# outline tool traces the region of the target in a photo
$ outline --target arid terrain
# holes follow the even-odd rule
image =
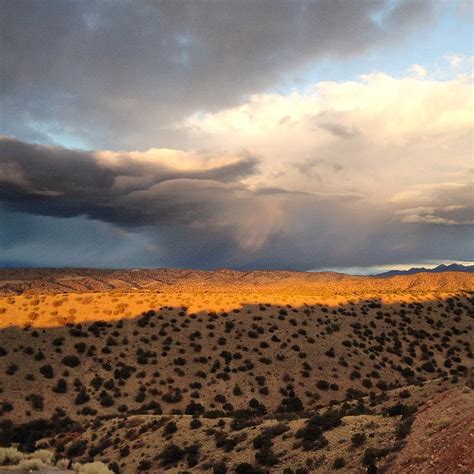
[[[14,455],[0,451],[0,473],[31,468],[34,451],[47,450],[46,460],[35,460],[43,472],[65,471],[134,473],[138,472],[291,473],[319,472],[474,473],[473,316],[474,274],[456,272],[415,274],[385,278],[347,276],[335,273],[320,273],[159,270],[60,270],[0,270],[0,446],[19,449]],[[97,462],[88,471],[79,466]]]

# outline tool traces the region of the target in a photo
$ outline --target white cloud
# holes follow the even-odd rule
[[[465,173],[472,164],[472,112],[474,105],[472,83],[464,78],[453,77],[443,81],[411,76],[398,78],[382,73],[372,73],[361,77],[359,81],[337,82],[319,82],[306,93],[295,91],[287,95],[277,94],[256,94],[239,106],[212,113],[191,115],[180,125],[191,133],[193,144],[229,153],[247,150],[261,160],[261,174],[249,177],[247,183],[255,187],[271,184],[295,191],[335,193],[340,192],[358,193],[376,202],[390,202],[391,197],[421,184],[439,184],[446,181],[446,177]],[[418,77],[426,72],[417,65]]]
[[[426,69],[422,66],[418,64],[414,64],[410,69],[410,73],[411,71],[413,73],[415,77],[420,78],[424,78],[426,77],[428,73]]]

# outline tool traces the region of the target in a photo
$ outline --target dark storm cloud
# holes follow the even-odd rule
[[[183,222],[203,216],[219,194],[236,192],[231,184],[241,178],[252,174],[257,163],[254,158],[240,158],[220,165],[204,166],[198,159],[184,170],[171,165],[162,159],[170,152],[177,161],[188,158],[185,153],[168,150],[152,152],[153,160],[139,153],[118,153],[111,156],[107,153],[78,151],[55,147],[25,143],[15,139],[4,137],[0,139],[0,200],[12,209],[28,213],[61,217],[85,216],[122,225],[138,226],[157,223],[161,221]]]
[[[283,242],[290,248],[293,241],[307,251],[306,240],[313,243],[312,256],[328,251],[335,242],[334,235],[348,232],[355,217],[364,214],[364,208],[358,204],[359,196],[348,194],[325,194],[297,192],[276,188],[251,189],[244,182],[255,171],[256,161],[251,158],[220,158],[223,164],[210,166],[208,157],[182,156],[189,161],[185,170],[170,167],[165,157],[174,150],[164,150],[165,156],[153,150],[153,160],[145,153],[86,152],[26,143],[5,137],[0,140],[0,198],[3,232],[8,236],[0,240],[3,253],[11,256],[5,263],[14,262],[17,253],[25,258],[38,246],[48,247],[58,240],[58,232],[51,231],[63,227],[63,241],[58,247],[70,245],[81,249],[85,244],[75,245],[82,233],[87,240],[95,233],[101,236],[98,249],[108,240],[104,235],[117,235],[125,242],[118,248],[129,248],[132,261],[173,265],[211,267],[225,262],[242,268],[251,264],[252,256],[258,259],[274,257],[278,267],[279,257],[272,251],[274,243]],[[76,262],[78,258],[64,252],[62,258]],[[98,260],[111,261],[111,250]],[[29,231],[23,237],[25,229],[18,231],[18,222]],[[142,253],[132,252],[133,242]],[[55,262],[54,251],[50,251],[50,262]],[[73,228],[74,238],[68,236]],[[30,241],[32,235],[36,235],[36,240]],[[85,230],[77,232],[79,226]],[[310,267],[314,264],[308,259]]]
[[[1,88],[4,119],[2,124],[3,132],[30,140],[53,141],[67,134],[106,147],[153,146],[159,138],[161,146],[170,146],[180,133],[169,125],[195,110],[212,110],[233,104],[245,95],[271,87],[285,74],[321,57],[351,55],[402,36],[418,23],[426,20],[432,9],[431,2],[403,0],[391,10],[389,0],[341,1],[320,1],[240,0],[229,2],[161,1],[39,1],[7,0],[2,3],[0,32],[2,47],[2,69]]]

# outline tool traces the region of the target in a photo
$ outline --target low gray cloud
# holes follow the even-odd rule
[[[213,197],[223,190],[234,192],[233,183],[254,172],[257,162],[253,157],[235,158],[229,157],[220,165],[209,165],[204,162],[213,159],[212,155],[191,154],[172,150],[151,150],[146,153],[127,153],[87,152],[27,143],[3,136],[0,140],[0,199],[13,210],[36,214],[60,217],[71,217],[83,215],[108,222],[134,226],[158,223],[162,220],[187,221],[191,207],[193,219],[198,219],[212,203]],[[185,169],[180,168],[180,160],[190,160]],[[172,160],[178,163],[173,167]],[[168,153],[172,158],[166,160]]]

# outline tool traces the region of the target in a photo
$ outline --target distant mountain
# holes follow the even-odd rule
[[[418,273],[434,273],[453,272],[457,272],[474,273],[474,265],[467,266],[453,263],[454,264],[446,265],[442,264],[432,269],[428,269],[423,267],[417,268],[415,267],[408,270],[392,270],[378,274],[374,275],[374,276],[383,278],[401,275],[410,275]]]

